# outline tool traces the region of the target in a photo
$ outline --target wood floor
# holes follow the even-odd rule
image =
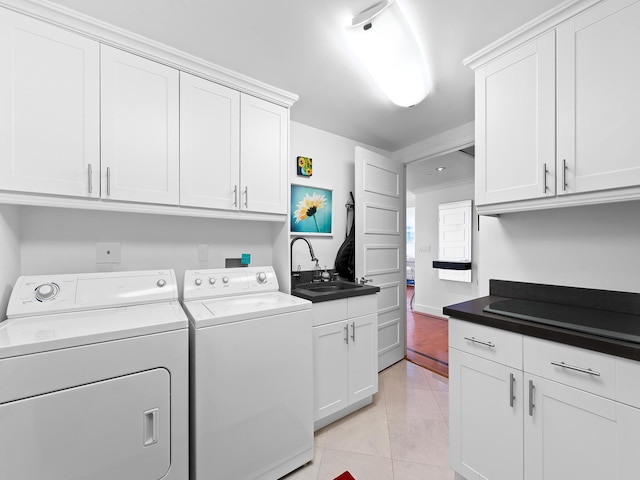
[[[448,320],[444,318],[413,312],[410,304],[413,293],[413,287],[407,286],[407,347],[406,358],[410,361],[448,378]]]

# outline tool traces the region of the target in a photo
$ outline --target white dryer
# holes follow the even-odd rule
[[[272,267],[245,267],[239,268],[186,271],[184,279],[184,303],[190,322],[190,391],[191,476],[191,480],[276,480],[313,459],[313,395],[312,318],[310,302],[278,291],[278,282]]]
[[[175,275],[172,270],[155,271],[27,276],[19,278],[12,292],[7,311],[8,319],[0,323],[0,478],[14,480],[185,480],[188,476],[188,321],[178,301]]]

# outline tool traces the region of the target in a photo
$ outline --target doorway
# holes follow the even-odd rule
[[[474,162],[473,151],[455,151],[407,164],[406,168],[407,208],[407,256],[406,260],[407,278],[407,342],[406,359],[448,377],[448,320],[442,314],[442,307],[474,298],[477,294],[475,279],[469,285],[440,279],[437,270],[432,267],[433,261],[439,259],[439,204],[472,199],[474,194]]]

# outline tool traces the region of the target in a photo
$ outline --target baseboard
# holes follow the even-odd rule
[[[448,316],[444,315],[441,308],[437,308],[426,305],[415,303],[413,307],[413,311],[419,313],[442,318],[448,318]]]

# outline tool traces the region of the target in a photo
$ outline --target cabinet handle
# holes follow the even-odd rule
[[[346,344],[350,343],[348,341],[349,334],[348,336],[348,325],[345,325],[344,328],[345,332],[345,336],[344,339]]]
[[[533,416],[533,409],[535,408],[534,401],[534,394],[535,386],[533,382],[533,380],[529,380],[529,416]]]
[[[600,376],[600,373],[589,368],[584,368],[571,365],[567,364],[564,362],[560,362],[552,361],[551,364],[555,366],[559,366],[559,367],[584,373],[595,376]]]
[[[111,173],[110,172],[110,167],[107,167],[107,189],[106,187],[107,192],[107,196],[110,196],[111,191],[110,184]]]
[[[563,159],[563,177],[562,184],[563,182],[562,189],[564,191],[566,191],[568,186],[567,183],[567,173],[568,167],[566,159]]]
[[[238,200],[237,185],[234,185],[234,191],[233,189],[234,197],[234,201],[233,205],[234,207],[238,207]]]
[[[513,374],[514,373],[510,373],[510,407],[514,406],[515,397],[514,390],[515,378]]]
[[[547,163],[544,163],[543,166],[543,194],[546,194],[549,189],[547,183],[547,173],[548,175]]]
[[[355,326],[355,322],[352,322],[352,334],[351,338],[354,343],[355,341],[355,330],[356,332]]]
[[[248,186],[245,186],[244,193],[245,198],[244,205],[246,207],[248,207]]]
[[[92,182],[92,164],[88,164],[88,193],[91,194],[93,189]]]
[[[485,342],[477,339],[474,337],[464,337],[464,339],[472,342],[475,343],[490,347],[491,348],[495,348],[495,344],[489,341]]]

